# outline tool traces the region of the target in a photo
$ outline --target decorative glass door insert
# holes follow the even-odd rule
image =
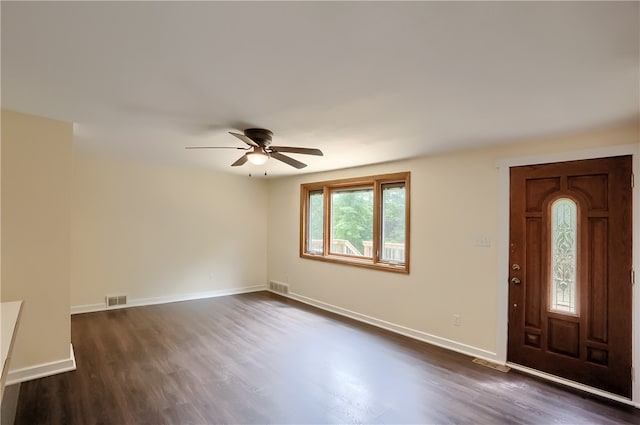
[[[551,283],[550,310],[555,312],[577,314],[576,302],[577,294],[577,204],[569,198],[559,198],[551,205]]]

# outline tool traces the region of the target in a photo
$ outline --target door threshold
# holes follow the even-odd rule
[[[541,378],[550,381],[574,388],[579,390],[605,398],[611,400],[632,406],[640,409],[640,403],[636,403],[632,400],[628,398],[615,394],[577,382],[534,369],[511,362],[507,362],[506,365],[515,370]]]

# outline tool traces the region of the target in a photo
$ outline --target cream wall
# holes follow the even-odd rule
[[[269,185],[269,229],[268,248],[269,280],[288,283],[292,294],[352,312],[361,317],[367,316],[380,323],[388,322],[400,330],[407,329],[434,341],[490,357],[496,354],[498,267],[499,174],[495,162],[501,159],[624,144],[634,144],[640,142],[640,128],[633,126],[594,131],[587,134],[532,141],[420,158],[354,169],[272,180]],[[411,174],[411,273],[405,275],[299,258],[299,187],[302,183],[409,170]],[[474,237],[487,235],[492,243],[490,247],[473,246]],[[461,327],[453,326],[453,313],[461,316]]]
[[[238,290],[266,283],[267,187],[265,180],[214,173],[207,170],[93,155],[76,149],[73,164],[73,188],[71,242],[71,307],[104,305],[105,295],[125,293],[133,303],[155,302],[173,298],[188,298],[193,295],[204,295],[223,290]]]
[[[2,110],[1,175],[2,220],[1,227],[1,250],[2,260],[0,301],[25,300],[14,348],[11,365],[12,370],[69,359],[70,355],[70,324],[69,305],[70,285],[70,208],[71,186],[72,125],[68,123]]]
[[[91,154],[77,149],[72,153],[72,125],[67,123],[2,110],[1,195],[2,209],[1,242],[2,280],[1,301],[22,299],[26,301],[15,349],[12,370],[69,358],[70,326],[69,311],[71,307],[104,305],[105,294],[126,293],[132,301],[148,302],[260,287],[270,280],[288,283],[293,295],[320,302],[405,329],[490,355],[496,352],[498,261],[499,176],[495,161],[508,158],[634,143],[640,141],[639,127],[623,127],[584,134],[425,157],[354,169],[268,180],[235,176],[198,169]],[[299,259],[299,187],[301,183],[399,171],[412,171],[411,273],[407,275]],[[491,247],[475,247],[471,241],[480,234],[490,237]],[[460,314],[461,327],[452,326],[452,314]]]

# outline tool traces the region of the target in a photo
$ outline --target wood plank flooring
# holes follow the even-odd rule
[[[640,424],[640,410],[544,382],[512,371],[506,374],[472,363],[471,358],[336,316],[266,292],[77,315],[72,317],[72,337],[77,363],[76,371],[22,383],[15,424],[169,424],[266,423],[327,424],[331,423],[512,424]]]

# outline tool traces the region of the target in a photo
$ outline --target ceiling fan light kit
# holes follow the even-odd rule
[[[255,165],[262,165],[266,163],[269,157],[264,153],[256,151],[254,151],[246,154],[247,158],[249,162]]]
[[[252,150],[246,153],[233,163],[231,166],[239,166],[244,165],[247,161],[255,165],[262,165],[266,163],[269,158],[273,158],[298,169],[304,168],[308,165],[281,153],[283,152],[319,156],[323,156],[322,150],[312,148],[292,147],[284,146],[271,146],[272,137],[273,133],[270,130],[258,128],[252,128],[244,130],[243,134],[228,132],[247,144],[248,148],[228,147],[218,147],[206,146],[186,147],[186,149],[213,149],[220,148]]]

